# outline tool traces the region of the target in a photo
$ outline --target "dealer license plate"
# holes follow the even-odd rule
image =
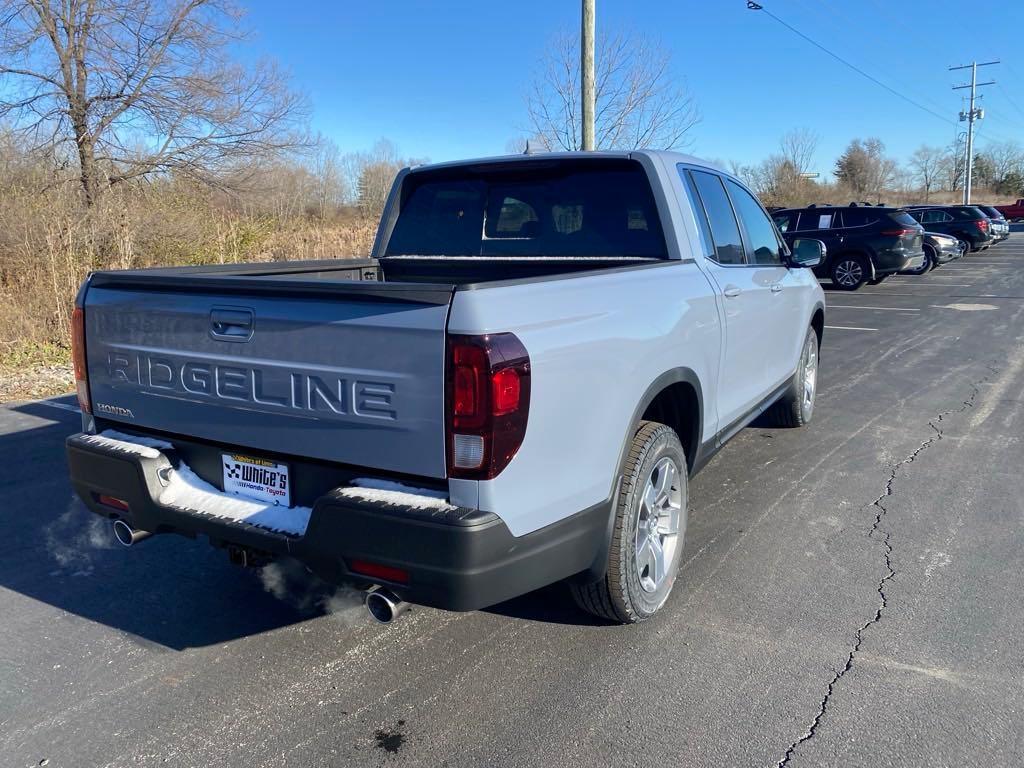
[[[288,466],[268,460],[237,454],[222,454],[223,476],[223,491],[282,506],[290,507],[290,482]]]

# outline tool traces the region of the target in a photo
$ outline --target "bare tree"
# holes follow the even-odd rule
[[[862,198],[870,196],[880,201],[883,190],[893,181],[897,171],[897,162],[886,156],[884,144],[878,138],[870,138],[866,140],[854,139],[835,163],[835,176],[855,194]]]
[[[955,190],[961,187],[965,176],[966,165],[964,147],[958,139],[943,150],[943,155],[940,173],[946,189]]]
[[[819,136],[808,128],[792,129],[780,138],[780,147],[782,158],[792,167],[796,174],[803,174],[811,171],[814,158],[818,148]]]
[[[989,171],[991,184],[997,185],[1007,176],[1012,173],[1024,171],[1024,150],[1018,142],[1012,141],[988,143],[983,151],[979,153],[978,158],[983,160]]]
[[[318,140],[315,150],[312,156],[310,169],[315,181],[315,199],[318,216],[322,220],[327,218],[328,211],[335,210],[344,203],[348,193],[343,172],[341,158],[337,145],[331,140],[321,136]]]
[[[306,142],[301,127],[305,114],[303,100],[288,89],[286,78],[273,64],[263,62],[247,68],[229,59],[229,47],[241,37],[238,11],[225,0],[0,0],[0,116],[11,116],[20,130],[57,151],[69,147],[76,159],[86,202],[91,205],[104,186],[168,171],[208,183],[216,180],[219,169],[256,157],[276,154]]]
[[[597,42],[595,88],[595,146],[599,149],[654,147],[668,149],[686,145],[688,131],[700,121],[700,115],[693,97],[670,71],[670,57],[657,43],[635,33],[621,33],[614,36],[599,35]],[[545,149],[577,150],[581,148],[580,61],[578,36],[562,35],[552,43],[530,88],[527,99],[528,116],[533,133],[532,142]]]
[[[395,176],[402,168],[426,162],[426,160],[401,156],[397,148],[390,140],[382,138],[377,141],[370,152],[349,153],[340,160],[348,191],[355,194],[353,201],[365,216],[372,217],[380,213],[383,207]]]
[[[923,190],[925,203],[929,201],[931,191],[935,188],[943,171],[945,152],[942,148],[923,145],[912,154],[909,162],[913,180]]]

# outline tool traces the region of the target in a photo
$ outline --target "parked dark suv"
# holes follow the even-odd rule
[[[925,258],[922,243],[923,228],[904,211],[889,207],[852,203],[848,206],[814,205],[805,208],[776,211],[772,216],[790,247],[797,236],[809,237],[823,241],[827,249],[826,259],[814,270],[817,277],[829,277],[837,288],[854,291],[866,282],[878,283],[887,276],[901,271],[921,268]]]
[[[995,242],[988,217],[978,207],[958,205],[937,205],[935,206],[907,206],[906,211],[928,231],[952,235],[966,244],[968,252],[976,252],[987,248]]]
[[[989,219],[992,224],[992,233],[997,244],[1008,238],[1010,233],[1009,224],[1003,214],[999,210],[992,206],[975,204],[975,206]]]

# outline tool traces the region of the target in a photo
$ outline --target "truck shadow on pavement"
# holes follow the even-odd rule
[[[0,587],[75,615],[136,636],[145,641],[177,650],[225,642],[307,620],[325,612],[318,600],[301,603],[283,601],[271,593],[274,585],[264,583],[257,572],[246,571],[228,563],[225,554],[208,546],[204,540],[191,541],[176,535],[156,536],[127,550],[117,544],[107,522],[89,512],[75,496],[69,484],[64,453],[64,438],[79,429],[79,414],[32,402],[0,409],[0,488],[5,502],[0,510]],[[11,596],[1,597],[5,614],[15,610]],[[45,622],[59,619],[53,614],[47,614]],[[64,631],[76,631],[72,624]]]

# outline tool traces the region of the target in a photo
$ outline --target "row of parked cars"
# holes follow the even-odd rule
[[[945,263],[993,246],[1009,237],[1009,224],[998,209],[985,205],[913,205],[898,207],[852,202],[845,206],[823,204],[771,211],[774,221],[791,247],[795,239],[812,237],[825,243],[828,255],[815,270],[816,276],[830,279],[837,288],[853,291],[866,283],[875,285],[895,273],[923,274]]]

